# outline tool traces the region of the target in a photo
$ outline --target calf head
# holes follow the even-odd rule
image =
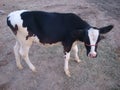
[[[97,48],[98,44],[101,39],[101,34],[105,34],[110,31],[113,27],[113,25],[110,25],[105,27],[99,28],[97,28],[93,27],[88,30],[85,31],[85,35],[84,40],[83,39],[87,52],[87,56],[93,58],[97,57]]]

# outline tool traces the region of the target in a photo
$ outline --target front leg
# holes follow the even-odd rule
[[[68,63],[69,65],[70,56],[70,52],[65,52],[65,58],[64,69],[65,73],[68,77],[72,76],[70,74]]]
[[[64,54],[65,58],[64,61],[65,59],[64,68],[65,73],[68,77],[72,76],[70,74],[69,67],[70,53],[72,46],[72,42],[70,41],[68,41],[69,39],[67,41],[62,42],[64,48],[64,52],[65,56]]]

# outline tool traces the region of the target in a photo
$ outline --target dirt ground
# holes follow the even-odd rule
[[[120,37],[119,39],[120,32],[119,27],[120,29],[120,0],[58,0],[5,0],[1,0],[0,3],[0,10],[4,10],[0,12],[0,90],[120,90]],[[75,13],[91,24],[91,25],[100,27],[103,26],[110,24],[114,24],[114,28],[111,32],[106,35],[106,39],[100,42],[98,49],[98,53],[99,53],[98,57],[95,59],[91,59],[87,57],[86,58],[85,50],[81,53],[79,53],[80,59],[81,57],[82,62],[78,64],[79,63],[74,62],[73,54],[71,57],[71,60],[69,65],[72,76],[71,78],[67,77],[64,73],[63,67],[64,63],[63,52],[62,46],[57,46],[46,48],[44,48],[35,44],[32,47],[29,54],[30,54],[30,58],[32,63],[36,66],[38,72],[34,73],[28,68],[28,67],[24,61],[22,61],[24,68],[23,70],[18,70],[16,66],[15,60],[13,52],[13,47],[15,43],[15,40],[6,24],[6,17],[11,11],[18,10],[20,9],[37,10],[42,10],[52,12],[66,12],[64,13],[70,12]],[[83,47],[84,48],[83,44],[79,43],[79,50],[81,51]]]

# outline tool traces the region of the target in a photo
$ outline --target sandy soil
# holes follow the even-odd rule
[[[0,90],[120,90],[120,48],[119,50],[120,44],[120,37],[119,39],[120,31],[119,32],[120,24],[120,1],[118,0],[58,0],[5,0],[1,0],[0,3],[0,10],[4,10],[0,12]],[[71,57],[70,65],[69,65],[71,73],[72,73],[72,77],[68,78],[64,73],[63,69],[64,61],[63,55],[62,46],[56,46],[48,48],[44,48],[41,46],[33,45],[30,51],[30,56],[31,62],[35,65],[37,69],[37,73],[33,73],[28,67],[24,61],[22,63],[24,67],[24,69],[22,70],[18,70],[16,66],[15,60],[13,52],[13,47],[15,43],[15,40],[6,24],[6,16],[12,11],[21,9],[36,10],[37,10],[42,10],[52,12],[72,12],[77,14],[85,20],[89,22],[91,25],[100,27],[103,26],[110,24],[114,24],[114,28],[111,32],[106,35],[106,39],[100,42],[98,50],[99,56],[95,59],[91,59],[86,57],[85,51],[84,49],[83,53],[79,53],[79,55],[83,62],[79,63],[79,64],[73,61],[73,54]],[[83,44],[79,44],[79,50],[81,51],[82,48],[84,48]]]

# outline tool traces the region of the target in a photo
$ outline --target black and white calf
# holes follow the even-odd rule
[[[110,31],[113,27],[113,25],[110,25],[102,28],[98,28],[90,26],[89,24],[76,15],[71,13],[51,13],[40,11],[36,11],[18,10],[20,11],[15,11],[9,14],[7,18],[7,23],[8,25],[11,29],[15,36],[16,40],[16,44],[14,47],[14,52],[16,60],[17,67],[20,69],[22,69],[23,68],[20,62],[21,57],[25,60],[29,67],[32,71],[36,71],[35,67],[34,66],[30,61],[28,56],[29,50],[33,42],[35,42],[40,43],[44,45],[49,44],[51,45],[56,43],[59,42],[63,45],[65,57],[65,63],[64,68],[66,75],[70,76],[70,74],[68,64],[70,57],[70,52],[72,47],[75,52],[75,60],[78,62],[80,62],[80,60],[78,56],[78,48],[76,42],[77,41],[79,41],[84,42],[87,52],[87,56],[94,58],[97,56],[97,49],[98,43],[100,40],[100,34],[104,34]]]

